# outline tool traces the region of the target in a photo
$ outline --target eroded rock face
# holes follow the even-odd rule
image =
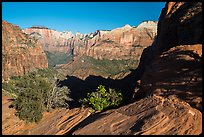
[[[145,66],[149,67],[148,66],[154,58],[154,57],[158,56],[163,52],[168,50],[173,47],[181,45],[189,45],[200,44],[202,43],[201,39],[202,35],[202,3],[198,2],[168,2],[170,3],[166,3],[166,5],[163,9],[161,14],[159,18],[158,27],[157,37],[156,39],[151,46],[145,49],[144,50],[142,55],[141,58],[139,68],[140,66],[141,71],[145,71]]]
[[[167,4],[163,10],[161,15],[159,19],[160,20],[158,24],[158,41],[159,43],[157,45],[160,50],[161,51],[166,50],[169,48],[179,45],[190,45],[197,44],[201,43],[202,31],[202,3],[200,2],[174,2],[170,3],[167,3]]]
[[[143,75],[141,79],[141,90],[142,94],[147,94],[145,95],[154,94],[159,95],[165,97],[172,96],[172,97],[181,99],[190,104],[191,106],[200,110],[202,110],[202,62],[201,58],[202,54],[202,46],[201,44],[197,44],[195,45],[182,45],[174,47],[167,51],[163,53],[153,61],[151,65],[147,68]]]
[[[157,23],[158,22],[155,22],[151,21],[149,22],[155,25],[143,26],[139,27],[140,25],[137,28],[126,25],[124,27],[115,29],[110,31],[106,31],[106,33],[101,34],[99,33],[101,32],[97,33],[96,38],[94,37],[88,41],[90,41],[89,46],[90,45],[94,45],[89,48],[87,50],[85,55],[90,56],[96,59],[101,59],[120,60],[124,60],[133,59],[137,60],[140,56],[143,50],[143,49],[152,44],[153,41],[156,35]],[[95,43],[93,44],[95,45],[91,44],[90,43]]]
[[[71,134],[78,135],[185,135],[183,134],[196,135],[202,133],[202,113],[199,111],[189,106],[188,103],[182,102],[175,99],[168,98],[164,98],[159,96],[153,96],[151,97],[142,99],[139,101],[130,104],[120,108],[111,110],[88,117],[88,118],[77,126],[81,127]]]
[[[67,40],[74,36],[71,31],[61,32],[47,28],[37,27],[30,27],[32,28],[28,28],[22,31],[24,31],[24,32],[39,40],[39,41],[42,45],[44,50],[46,51],[53,52],[61,52],[65,53],[68,52]]]
[[[5,135],[60,135],[64,134],[69,131],[75,126],[82,121],[87,117],[91,114],[90,113],[88,109],[75,108],[71,110],[67,109],[56,109],[49,113],[44,111],[42,120],[37,124],[35,123],[26,123],[18,118],[15,114],[16,110],[12,108],[8,108],[11,103],[11,101],[9,101],[7,97],[3,96],[2,99],[2,134]]]
[[[96,59],[111,59],[111,60],[115,59],[120,60],[124,59],[137,58],[144,48],[151,45],[156,35],[157,26],[157,22],[152,21],[148,21],[140,24],[137,28],[126,25],[123,27],[112,30],[111,31],[107,30],[97,30],[96,32],[84,35],[80,33],[76,33],[75,35],[70,32],[59,32],[51,29],[38,27],[33,27],[22,30],[26,33],[39,40],[43,47],[44,51],[55,52],[70,52],[70,45],[74,45],[75,48],[74,53],[75,56],[80,56],[84,55],[90,56]]]
[[[5,80],[9,80],[11,76],[21,76],[26,73],[35,69],[46,68],[48,67],[48,62],[45,54],[43,50],[41,45],[35,40],[31,38],[27,35],[23,33],[21,29],[17,26],[15,26],[5,21],[2,21],[2,75],[3,81]]]
[[[154,93],[161,94],[174,95],[178,97],[183,99],[197,108],[201,108],[199,104],[202,102],[202,89],[201,85],[202,77],[202,44],[201,40],[202,34],[202,3],[198,2],[169,2],[162,11],[161,15],[159,19],[158,28],[158,34],[157,38],[151,46],[145,49],[142,55],[140,60],[139,69],[143,75],[141,78],[141,84],[144,92]],[[197,103],[194,102],[197,100]],[[189,101],[192,99],[193,101]]]

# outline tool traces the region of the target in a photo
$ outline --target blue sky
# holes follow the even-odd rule
[[[80,32],[83,34],[93,32],[97,30],[111,30],[115,28],[121,27],[127,24],[132,25],[130,26],[135,26],[139,25],[142,21],[147,20],[152,20],[157,21],[160,15],[161,11],[165,4],[165,2],[2,2],[2,19],[7,21],[10,23],[20,26],[22,29],[30,27],[34,25],[39,25],[54,29],[59,31],[63,31],[65,30],[74,32],[72,33]]]

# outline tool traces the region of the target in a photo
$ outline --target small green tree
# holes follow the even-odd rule
[[[56,74],[51,78],[49,78],[49,81],[51,84],[52,89],[51,90],[47,92],[47,96],[45,97],[47,97],[46,101],[47,99],[46,107],[48,111],[52,108],[61,107],[69,108],[67,107],[69,107],[68,102],[69,101],[73,100],[68,96],[70,92],[70,89],[69,88],[65,86],[61,87],[58,87],[59,81],[58,77],[60,77],[60,76]]]
[[[116,91],[115,89],[109,88],[108,92],[105,88],[105,86],[99,85],[97,89],[96,88],[96,92],[88,93],[87,94],[87,98],[84,98],[82,102],[83,104],[83,106],[87,106],[92,108],[94,112],[95,111],[102,111],[102,110],[107,108],[110,107],[117,106],[121,103],[123,99],[123,95],[122,95],[121,91]]]

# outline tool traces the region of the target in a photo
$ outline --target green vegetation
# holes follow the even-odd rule
[[[69,107],[68,103],[71,99],[69,98],[69,94],[70,90],[66,87],[60,87],[58,86],[58,82],[60,79],[64,79],[64,76],[60,75],[57,71],[49,69],[43,69],[39,70],[36,70],[32,72],[28,73],[21,77],[12,77],[10,81],[7,83],[3,83],[2,86],[3,91],[7,93],[7,94],[10,93],[15,100],[11,105],[10,107],[12,107],[16,109],[16,114],[20,119],[25,120],[28,122],[39,122],[42,117],[42,113],[45,111],[49,111],[53,108],[59,107],[63,107],[67,108]]]
[[[43,98],[42,93],[39,92],[39,89],[37,92],[31,89],[25,88],[20,94],[16,100],[11,104],[11,107],[13,107],[17,110],[16,114],[20,119],[25,120],[29,122],[38,122],[42,118],[43,106]]]
[[[35,47],[35,41],[31,39],[28,39],[27,44],[29,47]]]
[[[55,66],[57,64],[65,64],[69,62],[70,60],[71,62],[71,58],[69,57],[69,53],[57,52],[53,52],[45,51],[48,61],[48,66],[49,68],[53,68],[53,66]]]
[[[92,111],[101,111],[110,107],[114,107],[117,106],[122,103],[123,97],[122,93],[121,91],[117,91],[114,89],[110,88],[107,90],[106,91],[105,86],[99,85],[97,89],[96,88],[96,92],[89,93],[87,94],[87,98],[84,98],[83,101],[83,106],[86,106],[91,107]]]
[[[133,68],[137,65],[137,61],[133,60],[107,60],[109,59],[98,60],[91,57],[86,57],[88,61],[89,60],[92,63],[95,68],[96,66],[96,69],[101,69],[99,70],[111,76],[117,75],[118,74],[122,72],[126,72],[129,71],[129,68]]]
[[[102,40],[102,42],[107,43],[114,43],[114,41],[109,39],[104,39],[106,40]]]
[[[105,77],[115,78],[119,76],[121,78],[132,71],[129,70],[134,69],[136,69],[138,65],[138,61],[136,60],[110,60],[106,59],[98,60],[100,59],[95,59],[92,57],[86,56],[82,56],[76,60],[74,65],[71,65],[69,66],[65,69],[58,69],[58,70],[63,72],[68,75],[72,75],[74,74],[78,76],[82,76],[83,78],[84,73],[79,73],[82,72],[88,72],[88,74],[92,75],[96,75],[100,76]]]

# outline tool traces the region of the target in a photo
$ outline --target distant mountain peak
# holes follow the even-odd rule
[[[128,29],[133,28],[128,24],[126,24],[126,25],[121,28]]]
[[[159,21],[143,21],[143,22],[139,24],[137,28],[144,28],[145,27],[146,28],[153,27],[157,26],[158,22]]]

